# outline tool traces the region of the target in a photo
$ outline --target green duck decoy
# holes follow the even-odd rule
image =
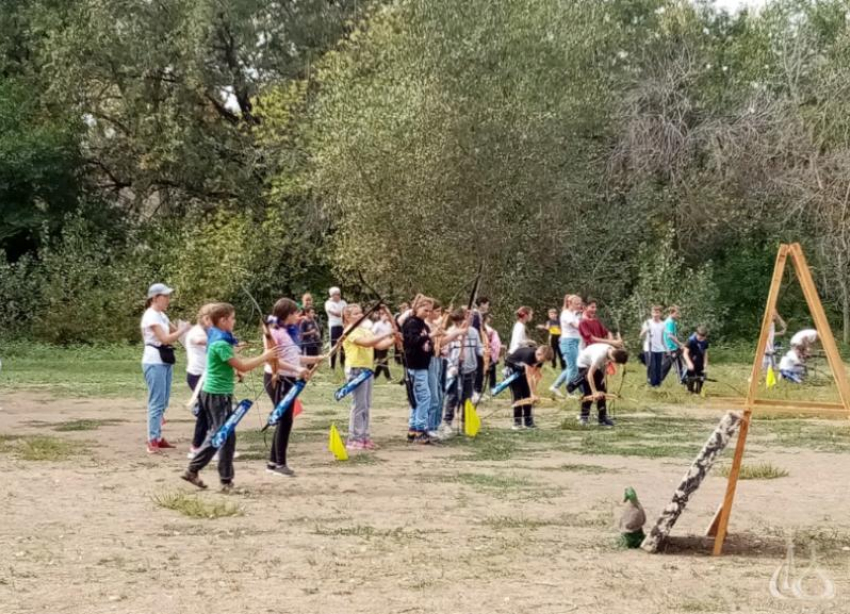
[[[624,495],[624,507],[619,526],[621,533],[620,542],[624,547],[631,548],[639,548],[645,537],[643,527],[646,521],[646,515],[644,510],[637,497],[635,490],[631,487],[626,487]]]

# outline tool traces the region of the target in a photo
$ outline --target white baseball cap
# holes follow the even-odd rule
[[[158,295],[168,295],[172,294],[174,290],[166,285],[162,283],[155,283],[148,288],[147,298],[152,298]]]
[[[341,292],[339,288],[337,287],[331,287],[329,290],[329,295],[332,296],[336,294],[341,294]]]

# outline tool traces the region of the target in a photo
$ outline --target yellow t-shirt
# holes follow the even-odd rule
[[[374,349],[371,347],[362,347],[353,342],[356,340],[361,340],[373,338],[371,331],[361,326],[350,333],[343,343],[343,349],[345,353],[346,368],[355,368],[374,369]]]

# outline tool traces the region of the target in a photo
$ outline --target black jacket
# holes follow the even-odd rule
[[[411,315],[405,322],[402,328],[403,341],[405,357],[408,369],[428,369],[433,352],[430,336],[430,329],[423,319]]]

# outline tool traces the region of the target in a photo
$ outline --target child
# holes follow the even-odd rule
[[[341,297],[341,290],[337,287],[331,287],[329,290],[329,298],[325,303],[325,308],[330,338],[330,346],[333,347],[337,342],[343,331],[342,318],[343,311],[347,304]],[[336,353],[330,359],[330,366],[332,370],[335,369],[336,361]],[[344,363],[344,354],[340,354],[340,364]]]
[[[536,428],[532,415],[533,401],[533,391],[530,383],[531,379],[536,379],[540,369],[544,363],[552,359],[552,347],[546,345],[535,348],[527,346],[521,347],[510,353],[506,358],[506,377],[518,372],[525,374],[509,384],[514,405],[514,417],[513,430],[519,430],[524,427],[530,429]],[[520,405],[515,404],[522,401]]]
[[[345,365],[348,381],[353,380],[365,370],[373,368],[375,358],[374,354],[375,350],[387,351],[394,342],[392,329],[377,336],[370,328],[361,325],[351,330],[343,342],[345,353]],[[371,377],[359,385],[352,393],[349,428],[349,436],[345,447],[350,450],[375,449],[376,445],[371,441],[369,430],[373,382]],[[363,314],[360,304],[348,304],[343,311],[343,323],[346,330]]]
[[[777,368],[775,355],[777,351],[776,337],[784,335],[787,331],[787,324],[778,312],[775,309],[772,314],[767,343],[762,368],[766,370],[769,365],[774,369]],[[777,330],[777,323],[779,326],[779,330]]]
[[[687,389],[689,393],[696,394],[700,394],[705,379],[708,366],[708,353],[709,343],[707,339],[708,330],[703,326],[699,326],[695,333],[690,336],[684,350],[684,358],[688,366],[687,377]]]
[[[615,423],[607,416],[606,397],[607,390],[606,381],[606,373],[609,362],[624,364],[628,361],[628,352],[621,347],[616,347],[607,343],[593,343],[580,352],[577,360],[578,372],[576,379],[568,384],[568,391],[572,392],[579,388],[582,394],[580,422],[583,426],[588,424],[592,404],[596,400],[598,415],[598,422],[600,426],[613,427]]]
[[[302,311],[302,318],[299,327],[301,346],[303,354],[307,356],[317,356],[320,354],[321,342],[321,333],[316,318],[315,309],[312,307],[305,307]]]
[[[488,313],[483,316],[483,320],[485,325],[485,330],[488,337],[490,348],[490,361],[488,377],[488,384],[491,388],[497,384],[497,366],[500,359],[502,349],[502,343],[498,331],[491,326],[492,320],[492,315]]]
[[[804,360],[808,358],[811,354],[811,350],[818,340],[818,332],[814,329],[804,329],[794,334],[790,341],[791,348],[796,348],[800,357]]]
[[[662,306],[653,304],[651,311],[651,318],[644,322],[639,336],[644,339],[643,347],[647,372],[647,381],[650,387],[655,388],[660,387],[663,380],[663,367],[666,347],[664,343],[664,333],[665,323],[662,319]]]
[[[446,395],[444,410],[444,421],[439,434],[444,437],[450,436],[452,432],[452,425],[456,410],[459,414],[459,423],[462,424],[464,419],[463,412],[464,403],[473,397],[475,378],[478,366],[477,351],[481,345],[480,334],[470,323],[470,314],[465,314],[465,309],[459,309],[450,314],[453,325],[447,333],[452,337],[452,341],[448,344],[447,379],[450,383]]]
[[[483,322],[490,314],[490,299],[484,295],[475,299],[475,310],[474,308],[471,326],[481,333]],[[484,380],[485,374],[483,369],[484,363],[484,353],[487,349],[482,347],[477,357],[477,361],[478,365],[475,377],[473,403],[477,403],[484,389]]]
[[[675,363],[677,375],[680,383],[684,383],[685,370],[682,357],[684,345],[677,339],[678,331],[677,322],[680,316],[680,311],[677,305],[673,305],[669,307],[669,313],[668,317],[664,322],[663,340],[666,354],[664,364],[662,367],[662,381],[665,379]]]
[[[374,351],[374,361],[375,359],[374,377],[376,381],[383,372],[388,382],[392,382],[392,378],[389,366],[389,348],[385,349],[376,349]],[[383,336],[393,331],[393,327],[391,321],[392,316],[385,308],[375,314],[376,319],[373,325],[372,332],[376,337]]]
[[[523,306],[518,308],[515,314],[517,320],[514,324],[508,349],[508,354],[511,354],[521,347],[528,347],[528,340],[526,330],[526,324],[532,320],[533,316],[532,310],[527,307]]]
[[[612,334],[597,317],[598,311],[598,305],[596,300],[592,298],[588,298],[583,314],[579,323],[579,331],[584,349],[593,344],[600,343],[607,344],[616,347],[622,347],[622,342],[614,337]]]
[[[560,322],[557,309],[548,309],[548,319],[546,323],[536,326],[540,330],[546,330],[549,336],[547,341],[553,350],[553,357],[551,363],[553,369],[556,369],[559,362],[561,371],[566,369],[563,355],[561,354],[559,345],[560,341],[561,331]]]
[[[402,332],[407,373],[411,383],[411,408],[409,422],[408,441],[420,444],[431,444],[432,440],[427,433],[429,411],[432,400],[429,382],[429,368],[433,352],[433,346],[426,320],[430,317],[434,301],[428,297],[420,296],[414,301],[410,315],[403,321]]]
[[[292,338],[288,331],[291,326],[297,323],[300,317],[297,304],[291,299],[281,298],[274,305],[272,315],[276,324],[271,331],[271,342],[264,338],[264,346],[273,344],[277,359],[277,373],[273,373],[271,365],[267,363],[264,369],[264,387],[274,407],[287,395],[297,379],[309,379],[311,373],[304,365],[314,365],[324,360],[325,356],[303,356],[297,344]],[[294,471],[289,468],[287,462],[287,453],[290,434],[293,425],[294,413],[291,407],[282,416],[276,426],[270,451],[270,456],[267,465],[267,473],[279,476],[294,476]]]
[[[792,347],[782,358],[779,364],[780,377],[795,384],[802,384],[805,376],[805,359],[798,347]]]
[[[186,334],[183,341],[187,354],[186,380],[190,390],[194,392],[206,369],[206,360],[207,332],[211,325],[209,314],[215,304],[207,304],[200,309],[197,316],[197,322]],[[190,460],[194,458],[204,441],[209,427],[205,412],[200,411],[197,401],[192,409],[196,417],[196,422],[190,450],[187,456]]]
[[[583,302],[581,296],[568,294],[564,298],[563,309],[560,315],[560,326],[561,334],[559,342],[559,348],[565,363],[565,368],[557,378],[549,390],[556,396],[561,397],[560,387],[574,379],[577,372],[576,362],[582,340],[580,329],[582,318]]]
[[[212,437],[224,424],[233,412],[233,399],[235,370],[244,373],[259,367],[267,360],[274,359],[275,349],[268,349],[262,355],[252,359],[240,359],[235,356],[234,347],[237,343],[232,333],[236,320],[235,307],[226,303],[217,303],[210,309],[209,316],[211,326],[209,332],[206,366],[206,375],[199,397],[200,411],[206,414],[209,427],[206,438],[181,478],[202,489],[206,489],[206,484],[201,480],[198,474],[212,459],[218,450],[211,445]],[[234,431],[219,450],[218,469],[223,492],[229,492],[232,488],[234,474],[233,459],[236,437]]]
[[[428,372],[428,377],[431,400],[428,411],[427,432],[430,438],[439,439],[439,429],[441,421],[443,402],[443,361],[438,348],[442,344],[446,343],[445,338],[438,342],[438,336],[443,337],[443,310],[441,304],[435,299],[431,314],[427,321],[431,334],[434,350],[429,363]]]

